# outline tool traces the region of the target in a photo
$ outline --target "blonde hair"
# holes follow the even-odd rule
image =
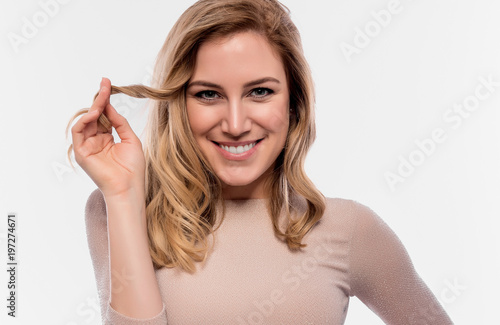
[[[265,37],[282,60],[289,85],[291,114],[289,130],[285,147],[276,160],[274,171],[266,185],[270,196],[268,207],[276,236],[284,241],[293,251],[305,246],[302,242],[303,237],[323,215],[325,208],[324,198],[307,176],[304,170],[305,157],[315,138],[314,107],[314,89],[310,70],[303,53],[299,32],[291,20],[289,10],[276,0],[200,0],[185,11],[174,25],[158,55],[154,70],[152,86],[135,85],[124,87],[111,86],[111,94],[122,93],[139,98],[156,99],[150,113],[144,152],[146,159],[146,211],[150,253],[155,267],[178,267],[191,272],[195,270],[195,263],[205,259],[210,248],[207,237],[214,229],[218,204],[223,203],[220,181],[198,147],[191,131],[186,109],[185,89],[193,73],[197,51],[203,42],[247,31],[253,31]],[[307,203],[307,209],[296,218],[291,217],[299,212],[292,203],[292,197],[302,197]],[[105,116],[101,115],[98,122],[109,130],[110,124]],[[279,225],[279,218],[283,212],[287,220],[284,231]],[[71,121],[88,110],[84,109],[75,114]]]

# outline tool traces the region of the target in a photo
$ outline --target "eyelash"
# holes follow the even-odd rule
[[[215,91],[211,90],[205,90],[199,92],[195,94],[195,98],[196,97],[203,101],[207,102],[211,102],[217,100],[217,99],[223,97]],[[251,96],[258,99],[262,99],[274,93],[274,91],[268,88],[262,87],[258,87],[260,88],[255,88],[250,91],[249,94],[251,94],[257,91],[264,91],[267,93],[264,95],[257,95]],[[219,97],[217,98],[209,98],[203,97],[208,93],[213,93],[213,95],[217,95]]]

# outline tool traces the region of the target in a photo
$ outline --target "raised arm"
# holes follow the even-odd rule
[[[383,220],[370,209],[363,205],[356,202],[355,213],[357,219],[352,238],[350,267],[351,295],[357,296],[360,300],[378,315],[386,324],[401,325],[433,324],[446,325],[453,323],[435,297],[417,273],[405,248],[399,239]]]
[[[100,192],[89,199],[86,211],[88,237],[99,289],[103,291],[101,304],[106,309],[101,311],[105,316],[105,324],[165,324],[166,320],[164,308],[149,251],[145,215],[144,182],[144,157],[140,141],[134,133],[125,118],[119,115],[109,102],[111,81],[103,78],[100,91],[89,112],[82,116],[72,128],[73,144],[76,161],[99,187]],[[103,112],[117,132],[122,142],[115,143],[110,130],[105,130],[97,122],[98,118]],[[94,198],[100,194],[106,208],[104,212],[93,205],[100,198]],[[96,244],[92,241],[99,241],[100,249],[96,250]]]

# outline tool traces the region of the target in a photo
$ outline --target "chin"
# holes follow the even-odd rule
[[[259,180],[261,175],[253,175],[246,173],[248,174],[238,175],[218,175],[219,178],[222,183],[227,186],[238,187],[248,186],[254,183]]]
[[[266,176],[267,172],[260,173],[258,170],[253,172],[248,171],[245,173],[230,174],[218,175],[220,180],[223,185],[223,192],[227,190],[226,194],[230,197],[233,197],[235,195],[239,198],[259,198],[263,197],[266,191],[265,187],[265,180],[268,179],[269,175]]]
[[[241,187],[249,185],[255,181],[254,179],[249,180],[249,179],[234,178],[228,179],[220,178],[221,182],[226,186],[237,187]]]

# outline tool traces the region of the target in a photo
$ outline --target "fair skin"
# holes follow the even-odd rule
[[[109,240],[111,285],[110,303],[112,308],[128,317],[148,318],[158,314],[162,308],[162,301],[149,251],[146,222],[144,188],[145,162],[141,143],[130,127],[126,119],[118,114],[110,103],[110,80],[103,77],[99,94],[88,113],[81,117],[71,130],[76,161],[92,179],[102,192],[106,203]],[[113,137],[109,132],[98,127],[97,121],[101,112],[107,116],[121,139],[121,143],[115,143]]]
[[[199,50],[196,67],[187,92],[188,118],[197,142],[223,184],[223,194],[225,199],[258,198],[266,197],[264,186],[265,180],[272,171],[275,161],[285,144],[289,124],[289,93],[283,64],[264,38],[254,33],[240,33],[230,37],[204,43]],[[137,318],[151,318],[162,310],[162,301],[149,251],[146,222],[144,189],[145,183],[145,161],[141,143],[125,118],[118,114],[110,102],[111,82],[103,77],[99,94],[88,112],[77,121],[71,130],[76,161],[99,187],[106,201],[111,283],[110,303],[112,308],[126,316]],[[106,115],[122,141],[115,143],[110,131],[99,128],[97,121],[101,113]],[[228,152],[216,145],[214,141],[229,147]]]
[[[272,171],[276,159],[285,145],[289,124],[289,95],[286,74],[280,58],[271,47],[265,38],[253,32],[243,32],[225,38],[207,42],[202,45],[197,53],[195,70],[187,89],[187,108],[190,125],[195,138],[200,148],[223,185],[223,197],[228,199],[266,198],[264,182]]]

